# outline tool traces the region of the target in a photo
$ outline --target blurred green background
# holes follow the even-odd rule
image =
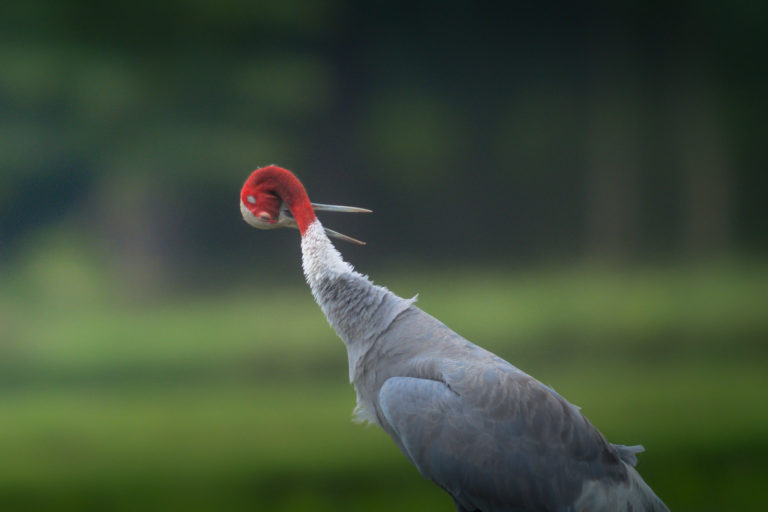
[[[652,487],[676,511],[764,510],[768,477],[768,287],[765,135],[768,10],[762,2],[655,2],[511,4],[496,8],[482,3],[169,1],[117,3],[32,0],[5,4],[0,19],[0,510],[453,510],[450,498],[420,477],[380,430],[350,423],[355,394],[348,383],[345,352],[302,282],[297,231],[258,232],[241,222],[238,189],[254,167],[275,163],[296,171],[315,201],[370,207],[373,216],[323,216],[326,225],[369,242],[365,247],[336,244],[350,262],[403,297],[420,293],[420,306],[472,341],[491,349],[574,401],[612,442],[646,445],[638,468]]]

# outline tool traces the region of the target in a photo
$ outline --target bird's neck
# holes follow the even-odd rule
[[[316,293],[322,282],[329,280],[334,280],[340,276],[346,274],[355,273],[354,269],[349,263],[345,262],[326,234],[319,220],[314,219],[302,233],[301,247],[302,251],[302,264],[305,277],[319,304],[320,300]]]
[[[406,300],[396,296],[384,287],[376,286],[365,276],[355,271],[349,263],[345,262],[326,235],[320,222],[316,218],[302,235],[302,259],[304,274],[316,301],[323,311],[330,324],[347,346],[350,370],[350,380],[354,380],[360,368],[360,362],[379,336],[401,312],[408,308],[414,299]]]
[[[289,208],[297,224],[297,226],[301,234],[304,235],[309,226],[316,220],[315,214],[306,192],[301,184],[297,181],[298,185],[293,188],[285,187],[279,193]]]

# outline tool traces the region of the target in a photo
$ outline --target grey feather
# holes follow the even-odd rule
[[[360,414],[383,428],[424,477],[433,481],[452,496],[459,511],[505,512],[520,511],[662,512],[668,510],[634,469],[641,446],[612,445],[575,407],[550,388],[490,352],[471,343],[405,299],[400,298],[350,269],[345,271],[335,250],[320,237],[320,241],[303,241],[305,274],[315,297],[348,349],[351,379],[355,386]],[[320,267],[313,258],[329,258],[332,272],[312,270]]]
[[[624,445],[615,444],[613,445],[618,452],[622,460],[633,467],[637,466],[638,461],[636,455],[645,451],[644,447],[641,445],[628,446]]]

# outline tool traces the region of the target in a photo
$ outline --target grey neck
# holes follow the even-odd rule
[[[355,271],[352,266],[346,263],[325,234],[320,222],[316,220],[311,224],[302,237],[302,259],[304,274],[316,301],[323,311],[330,324],[347,346],[349,363],[350,381],[354,381],[359,372],[362,359],[379,337],[399,314],[410,306],[415,299],[406,300],[395,295],[385,288],[374,284],[365,276]]]

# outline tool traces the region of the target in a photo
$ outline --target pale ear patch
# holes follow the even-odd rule
[[[257,201],[256,200],[254,196],[250,195],[247,196],[247,201],[252,204],[256,204]]]

